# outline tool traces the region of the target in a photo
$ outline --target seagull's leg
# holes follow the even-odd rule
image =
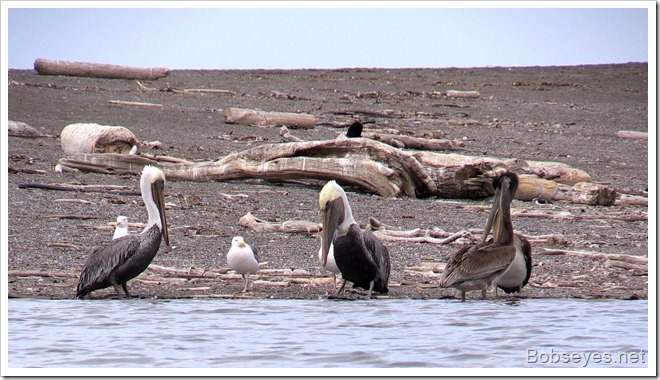
[[[246,278],[245,274],[242,274],[242,276],[244,280],[244,287],[242,291],[243,292],[247,292],[248,280],[248,278]]]
[[[461,302],[465,302],[466,298],[466,291],[461,291]]]

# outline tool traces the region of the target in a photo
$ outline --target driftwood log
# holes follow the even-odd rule
[[[46,171],[38,169],[26,168],[17,168],[10,166],[7,167],[9,173],[22,173],[29,174],[46,175],[47,173]]]
[[[629,270],[633,270],[644,274],[648,273],[648,257],[636,256],[624,254],[610,254],[597,252],[562,250],[542,248],[533,253],[539,255],[564,255],[571,256],[588,257],[597,260],[604,260],[604,267],[616,267]]]
[[[449,90],[446,92],[446,96],[452,98],[479,98],[480,94],[478,91],[465,91],[453,90]]]
[[[616,206],[629,205],[648,206],[648,198],[646,197],[621,193],[614,203]]]
[[[387,197],[405,196],[479,199],[494,195],[492,179],[509,169],[521,174],[521,183],[517,195],[518,199],[531,199],[541,194],[549,199],[559,199],[578,203],[600,205],[611,205],[615,198],[601,195],[615,192],[605,186],[590,183],[581,185],[579,179],[589,179],[588,173],[559,163],[548,163],[419,151],[404,151],[383,143],[364,138],[345,139],[267,144],[226,156],[216,161],[189,163],[161,162],[134,155],[108,154],[77,154],[60,159],[60,165],[76,169],[110,174],[121,173],[138,173],[146,164],[159,165],[169,180],[201,181],[255,178],[274,181],[296,180],[301,181],[335,179],[345,184]],[[550,186],[545,181],[557,183],[555,191],[544,190]],[[553,180],[545,180],[544,175],[549,175]]]
[[[191,94],[212,94],[229,95],[234,96],[237,94],[233,91],[220,89],[180,89],[182,90],[176,89],[172,89],[172,92],[176,93]]]
[[[18,189],[38,189],[62,191],[85,192],[96,192],[120,195],[141,195],[140,190],[133,190],[125,186],[113,185],[85,185],[63,184],[53,184],[31,183],[24,183],[22,184],[18,184]]]
[[[138,102],[131,101],[113,100],[109,100],[110,104],[117,105],[131,106],[144,107],[154,107],[161,108],[164,106],[161,104],[156,103]]]
[[[316,117],[311,114],[279,112],[268,112],[256,110],[239,108],[230,108],[225,111],[225,122],[229,124],[238,124],[251,126],[268,127],[273,127],[286,125],[292,128],[313,129],[316,124]]]
[[[632,131],[621,130],[616,132],[616,136],[620,138],[639,139],[648,139],[648,133],[646,132]]]
[[[368,138],[388,144],[396,148],[405,149],[429,150],[434,151],[455,151],[462,150],[465,145],[462,141],[454,140],[417,137],[401,134],[382,132],[365,132],[361,133],[361,137]],[[280,130],[280,134],[285,141],[294,142],[300,142],[305,140],[293,135],[286,126],[282,126]],[[347,138],[344,133],[336,138]]]
[[[197,89],[199,88],[191,89],[179,89],[172,87],[168,85],[165,89],[160,89],[162,91],[170,92],[180,94],[214,94],[229,95],[234,96],[237,94],[233,91],[220,89]],[[138,81],[136,81],[138,85],[142,90],[149,91],[158,91],[159,89],[157,88],[147,86]]]
[[[319,224],[313,222],[298,220],[287,221],[280,223],[268,222],[257,218],[249,212],[239,219],[239,225],[260,232],[273,232],[296,233],[317,233],[319,230]]]
[[[519,176],[520,178],[520,184],[516,195],[516,199],[529,201],[538,198],[546,200],[568,200],[573,203],[583,204],[606,205],[613,205],[617,199],[617,194],[615,190],[602,185],[586,182],[579,182],[571,186],[559,183],[554,181],[541,178],[535,175],[523,174]]]
[[[40,75],[59,75],[116,79],[130,79],[153,80],[167,76],[170,70],[166,68],[146,68],[92,63],[37,59],[34,63],[34,68]]]
[[[454,151],[461,150],[465,145],[462,141],[445,139],[438,139],[422,138],[404,135],[383,133],[366,132],[361,135],[366,138],[370,138],[399,148],[415,149],[420,150],[443,151]]]
[[[543,210],[535,211],[523,210],[515,211],[515,210],[510,214],[515,217],[541,218],[556,219],[588,220],[599,221],[621,221],[625,222],[648,221],[648,212],[616,212],[618,213],[609,212],[606,214],[588,214],[584,215],[580,213],[573,213],[569,211],[557,211]]]
[[[117,126],[109,126],[92,123],[78,123],[68,125],[63,129],[60,136],[61,140],[61,146],[65,155],[70,155],[80,153],[123,153],[128,154],[134,145],[138,144],[138,140],[132,132],[125,127]]]
[[[53,137],[53,136],[46,134],[41,133],[33,127],[27,124],[22,122],[18,122],[9,120],[8,123],[8,135],[11,136],[30,138],[49,137]]]

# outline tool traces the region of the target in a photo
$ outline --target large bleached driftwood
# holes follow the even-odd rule
[[[540,170],[545,163],[486,157],[480,157],[417,151],[405,151],[380,142],[364,138],[294,142],[278,144],[267,144],[229,155],[216,161],[179,163],[155,160],[133,155],[109,154],[79,154],[65,157],[60,160],[61,165],[82,170],[112,174],[117,173],[139,173],[145,164],[159,165],[170,180],[202,181],[256,178],[275,181],[335,180],[387,197],[406,196],[480,199],[493,195],[492,179],[506,170],[535,175],[521,175],[521,185],[517,195],[518,199],[531,199],[538,196],[538,188],[548,188],[544,181],[556,183],[556,191],[546,191],[541,194],[547,199],[560,199],[588,204],[611,204],[614,200],[600,195],[609,191],[605,186],[590,183],[586,186],[580,182],[569,184],[555,182],[560,179],[569,182],[579,179],[590,179],[586,172],[557,163],[546,163],[547,168],[553,167],[568,173],[561,173],[548,169]],[[551,172],[552,181],[541,178]],[[582,191],[583,187],[596,190]],[[534,183],[541,181],[543,186]]]
[[[79,153],[128,153],[138,142],[136,136],[127,128],[120,126],[113,126],[101,125],[94,123],[77,123],[67,125],[62,131],[60,136],[61,140],[61,146],[65,154],[68,155]]]
[[[63,75],[85,77],[91,77],[115,79],[131,79],[154,80],[167,76],[170,70],[166,68],[148,68],[124,66],[81,62],[61,61],[57,60],[37,59],[34,63],[34,68],[40,75]]]
[[[313,115],[301,113],[275,112],[269,112],[249,109],[237,108],[230,108],[225,111],[225,122],[229,124],[237,124],[253,126],[268,127],[272,127],[286,125],[293,127],[308,129],[314,128],[316,123],[316,117]]]

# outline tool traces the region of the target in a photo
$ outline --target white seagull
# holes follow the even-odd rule
[[[340,271],[335,261],[334,256],[334,246],[331,242],[326,264],[323,266],[323,247],[321,246],[318,253],[319,261],[324,268],[332,273],[333,273],[333,282],[336,287],[336,276]]]
[[[330,271],[333,275],[333,284],[336,289],[336,279],[337,273],[341,273],[336,263],[334,256],[334,244],[331,242],[330,247],[328,254],[327,261],[324,265],[323,260],[323,246],[319,247],[318,258],[320,263],[326,270]],[[319,235],[320,235],[323,228],[322,224],[318,225]]]
[[[128,218],[125,216],[121,215],[117,217],[116,228],[114,232],[113,239],[113,240],[124,236],[129,234],[128,225]]]
[[[259,258],[257,250],[248,245],[241,236],[237,236],[232,239],[232,245],[227,255],[227,263],[229,267],[242,275],[245,284],[242,292],[247,292],[249,279],[249,274],[254,273],[256,274],[259,270]]]

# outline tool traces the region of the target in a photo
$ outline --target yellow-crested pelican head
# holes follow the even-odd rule
[[[165,175],[162,170],[154,166],[146,165],[142,172],[140,185],[143,198],[149,214],[149,219],[146,230],[154,224],[158,225],[166,245],[169,245],[169,239],[166,214],[165,213],[164,189],[166,180]]]
[[[330,180],[323,188],[320,193],[319,199],[320,209],[322,216],[322,226],[321,230],[322,238],[322,260],[324,267],[327,263],[328,253],[338,227],[342,231],[341,225],[344,231],[349,223],[354,222],[349,204],[345,192],[342,187],[337,184],[334,180]]]

